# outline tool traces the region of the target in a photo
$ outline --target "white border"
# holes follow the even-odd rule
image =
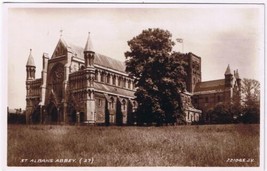
[[[131,1],[133,0],[117,1],[108,0],[88,1],[84,0],[76,1],[74,4],[69,1],[60,0],[55,3],[46,3],[50,1],[48,0],[26,1],[31,3],[27,3],[23,0],[18,0],[14,1],[3,1],[9,3],[2,3],[1,8],[3,12],[1,14],[2,20],[0,29],[2,36],[2,45],[0,50],[1,54],[0,63],[1,70],[0,75],[0,97],[3,97],[0,99],[1,115],[1,130],[0,157],[0,161],[1,169],[6,170],[78,170],[109,170],[126,169],[121,167],[59,167],[7,167],[7,114],[6,116],[7,110],[7,66],[7,43],[8,39],[7,34],[8,29],[6,24],[7,22],[7,14],[8,8],[23,8],[27,7],[31,8],[35,7],[44,8],[115,8],[160,8],[164,7],[165,8],[187,7],[190,2],[190,8],[195,6],[199,8],[212,5],[216,5],[215,3],[219,3],[218,5],[222,5],[221,3],[230,3],[234,3],[241,4],[245,3],[260,4],[264,4],[265,6],[265,1],[259,0],[252,1],[250,0],[229,0],[221,1],[215,0],[216,1],[203,0],[199,1],[193,0],[184,1],[176,0],[160,1],[162,0]],[[249,170],[249,171],[264,170],[266,169],[265,163],[267,163],[265,156],[265,137],[266,133],[265,130],[267,126],[265,126],[266,120],[266,116],[264,119],[265,105],[266,107],[265,96],[265,88],[266,60],[261,59],[261,68],[264,73],[261,77],[261,114],[260,137],[260,167],[167,167],[127,167],[127,170],[159,170],[175,170],[179,169],[186,170],[196,170],[200,171],[213,170],[240,170],[244,171]],[[265,56],[265,46],[261,48],[264,49],[261,56]],[[147,3],[166,3],[164,4],[145,4]],[[263,10],[264,20],[266,24],[265,12]],[[118,4],[116,3],[128,3],[130,4]],[[207,5],[202,3],[212,3]],[[265,42],[265,34],[263,40],[261,40]],[[182,4],[173,4],[174,3],[184,3]],[[115,3],[117,4],[110,4],[108,3]],[[61,1],[61,4],[57,3]],[[171,4],[165,4],[170,2]],[[264,34],[265,32],[265,27],[264,29]]]

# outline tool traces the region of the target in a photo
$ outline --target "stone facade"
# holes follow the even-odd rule
[[[234,102],[240,104],[241,102],[241,80],[239,76],[238,70],[234,71],[234,74],[232,74],[229,64],[228,66],[225,73],[225,77],[224,79],[214,80],[202,82],[197,83],[195,89],[194,88],[193,104],[196,108],[200,109],[204,112],[206,112],[209,110],[213,109],[216,105],[221,104],[230,105],[228,104],[233,104]]]
[[[185,113],[185,120],[187,124],[195,123],[199,122],[201,115],[202,117],[202,111],[198,109],[197,109],[193,106],[191,101],[192,95],[192,93],[190,93],[186,91],[186,92],[181,93],[182,103]]]
[[[221,104],[229,105],[235,103],[241,104],[241,81],[238,70],[235,70],[233,74],[228,64],[224,75],[224,79],[206,81],[202,83],[201,64],[201,58],[198,56],[190,52],[181,56],[181,57],[186,64],[185,70],[187,74],[185,80],[186,84],[186,88],[188,92],[184,93],[184,100],[183,104],[187,104],[186,119],[188,123],[193,122],[197,122],[200,117],[205,115],[206,112],[213,109],[216,105]],[[199,115],[198,109],[200,109],[202,115]],[[190,100],[189,95],[191,98]]]
[[[67,44],[61,37],[50,60],[48,54],[44,53],[43,58],[43,68],[41,78],[35,79],[35,67],[33,58],[30,52],[26,68],[27,73],[26,86],[27,91],[26,98],[26,117],[28,123],[39,123],[58,124],[62,123],[113,124],[127,124],[132,122],[130,114],[136,109],[137,104],[134,100],[134,95],[135,89],[133,81],[125,72],[125,67],[124,63],[94,52],[89,34],[85,48],[81,48],[73,45]]]
[[[78,123],[97,124],[129,124],[133,123],[133,118],[132,113],[137,109],[137,103],[134,96],[135,88],[133,79],[129,77],[125,70],[125,63],[100,54],[95,52],[89,34],[88,39],[84,48],[73,45],[65,42],[61,37],[51,57],[46,53],[43,54],[43,66],[41,74],[41,78],[35,79],[35,73],[36,69],[31,51],[26,66],[27,77],[26,80],[26,117],[27,123],[70,124]],[[238,71],[231,72],[230,66],[228,66],[225,75],[225,79],[202,82],[201,67],[201,58],[190,52],[181,56],[187,64],[185,68],[187,75],[185,79],[186,85],[186,91],[181,94],[182,105],[185,110],[186,118],[186,123],[198,122],[203,113],[213,108],[220,103],[229,103],[235,98],[240,99],[241,87],[241,82]]]
[[[187,72],[186,81],[186,88],[188,92],[193,93],[196,85],[197,83],[202,81],[201,66],[201,57],[198,56],[190,52],[182,56],[185,63],[186,61],[187,65],[185,68],[186,74]]]

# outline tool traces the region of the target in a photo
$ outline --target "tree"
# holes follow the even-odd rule
[[[243,110],[242,121],[246,123],[259,123],[260,119],[260,84],[257,80],[244,78],[242,81],[242,85],[243,103]]]
[[[154,29],[143,30],[141,34],[128,41],[130,51],[125,52],[126,59],[126,71],[134,78],[137,89],[135,93],[136,99],[138,103],[137,116],[138,123],[146,123],[150,124],[155,121],[159,126],[163,123],[173,123],[182,112],[181,106],[180,93],[184,88],[184,78],[186,74],[183,67],[183,64],[179,57],[179,56],[183,55],[177,52],[173,52],[172,49],[175,44],[171,39],[171,34],[169,31],[156,28]]]
[[[230,105],[229,105],[220,104],[216,105],[214,109],[210,110],[209,112],[211,116],[211,122],[217,124],[228,124],[233,122],[234,121],[233,114],[231,110],[232,110],[232,106]]]
[[[257,80],[244,78],[242,82],[242,92],[244,97],[244,101],[245,105],[252,105],[249,103],[259,102],[260,96],[260,84]]]

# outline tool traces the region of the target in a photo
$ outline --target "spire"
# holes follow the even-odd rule
[[[88,37],[84,50],[84,52],[88,51],[89,52],[94,52],[93,46],[91,40],[90,36],[90,32],[88,32]]]
[[[225,72],[225,75],[232,75],[229,63],[228,66]]]
[[[30,52],[26,66],[35,66],[34,61],[34,59],[32,55],[32,49],[30,49]]]
[[[240,79],[239,73],[237,68],[236,73],[235,75],[236,79]]]

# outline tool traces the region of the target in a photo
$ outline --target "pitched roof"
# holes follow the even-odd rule
[[[68,51],[72,51],[70,45],[62,38],[61,37],[58,43],[58,44],[61,43],[66,47]]]
[[[117,94],[126,96],[130,97],[134,97],[134,91],[124,89],[117,87],[115,87],[108,85],[96,82],[94,84],[96,91],[98,90],[107,92]]]
[[[26,66],[35,66],[34,59],[31,52],[32,52],[32,49],[30,49],[30,53],[28,58]]]
[[[83,60],[84,60],[84,53],[83,55],[84,49],[82,47],[69,43],[68,44],[69,48],[70,46],[70,50],[73,54],[75,56]]]
[[[108,68],[123,72],[125,72],[125,69],[126,67],[124,62],[106,56],[98,53],[96,53],[95,56],[95,64]],[[82,47],[75,45],[74,45],[70,43],[66,43],[66,45],[68,45],[71,50],[71,51],[75,56],[76,54],[78,58],[84,60],[84,53],[83,55],[84,49]]]
[[[95,59],[95,64],[106,67],[107,68],[113,69],[123,72],[125,72],[126,67],[124,62],[117,60],[114,59],[110,57],[104,56],[106,55],[96,54]]]
[[[219,79],[221,80],[215,80],[203,82],[200,82],[196,84],[194,92],[212,91],[223,91],[225,88],[225,80],[223,79]]]

